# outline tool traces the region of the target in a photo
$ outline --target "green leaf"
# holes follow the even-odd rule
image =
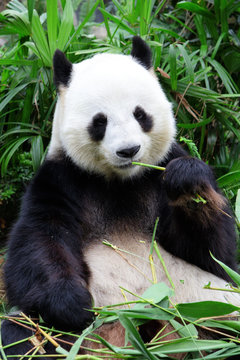
[[[132,345],[143,354],[144,358],[144,359],[153,360],[157,360],[157,358],[152,354],[150,352],[146,347],[140,335],[133,324],[131,320],[122,313],[120,311],[119,315],[119,319],[121,323],[124,327],[127,330],[129,339]]]
[[[188,123],[190,124],[186,123],[186,124],[183,123],[179,123],[178,122],[177,127],[182,128],[189,129],[193,129],[204,126],[212,122],[213,120],[213,118],[211,117],[207,119],[199,122],[197,123]]]
[[[236,200],[235,205],[235,212],[238,223],[240,224],[240,189],[238,189]]]
[[[36,172],[40,166],[43,158],[44,151],[43,146],[42,138],[40,135],[32,138],[31,147],[31,152],[33,167],[34,172]]]
[[[180,54],[183,56],[185,64],[186,64],[186,73],[187,73],[189,77],[191,82],[194,83],[194,69],[190,58],[186,51],[186,50],[183,45],[179,44],[177,44],[178,47],[180,51]]]
[[[141,298],[151,301],[153,303],[157,304],[161,302],[164,298],[173,296],[174,292],[173,290],[168,287],[165,283],[161,282],[161,283],[154,284],[149,287],[141,296]],[[149,305],[147,303],[143,304],[139,303],[141,304],[136,304],[134,307],[134,309],[139,309],[143,308],[147,305]]]
[[[236,332],[234,333],[239,334],[240,328],[240,324],[238,320],[234,321],[228,320],[230,321],[224,320],[221,321],[217,320],[208,320],[201,322],[199,325],[207,327],[223,329],[228,331]]]
[[[66,45],[70,37],[71,32],[73,29],[73,12],[72,3],[71,1],[67,1],[65,6],[60,24],[59,32],[57,42],[57,48],[63,51],[66,50]]]
[[[217,180],[219,187],[223,188],[224,187],[229,186],[229,185],[237,182],[240,181],[240,170],[236,170],[228,173],[218,178]]]
[[[101,11],[103,15],[104,15],[114,22],[117,26],[125,30],[131,34],[134,35],[136,35],[136,33],[132,28],[128,26],[126,22],[111,14],[105,10],[101,8],[99,10]]]
[[[28,10],[28,15],[30,23],[31,23],[32,19],[33,12],[35,0],[27,0]]]
[[[196,351],[205,351],[219,349],[228,348],[232,348],[237,347],[237,345],[233,343],[229,343],[224,341],[210,340],[196,340],[182,339],[178,339],[168,344],[155,347],[154,348],[152,352],[155,354],[159,353],[163,354],[186,353]]]
[[[240,309],[240,308],[235,306],[231,304],[213,301],[203,301],[201,302],[187,303],[177,304],[176,307],[177,309],[183,317],[197,318],[216,316],[224,315],[229,314],[235,311],[239,311]],[[240,279],[240,274],[239,277]]]
[[[202,15],[207,17],[212,18],[213,14],[208,10],[206,8],[202,7],[199,5],[195,3],[188,1],[182,1],[177,3],[176,7],[179,8],[189,11],[193,12],[193,13]]]
[[[35,60],[21,59],[0,59],[0,65],[13,65],[18,67],[25,66],[33,66],[36,62],[39,67],[39,60]]]
[[[7,17],[8,21],[7,25],[0,31],[0,35],[9,34],[18,34],[23,36],[27,36],[30,35],[31,31],[31,27],[29,21],[26,8],[24,12],[19,12],[15,10],[6,10],[2,12],[3,15]]]
[[[8,103],[20,92],[27,86],[28,86],[29,83],[25,83],[25,84],[20,85],[13,89],[11,89],[0,103],[0,113]]]
[[[200,53],[202,57],[206,55],[207,53],[208,46],[207,41],[206,33],[202,19],[202,16],[200,15],[195,15],[194,17],[194,21],[196,26],[199,38],[201,42],[201,46]]]
[[[183,325],[181,324],[177,321],[173,319],[170,319],[169,321],[171,324],[177,331],[181,337],[189,337],[189,336],[197,338],[198,336],[198,332],[196,328],[193,324]]]
[[[229,94],[234,93],[238,93],[238,89],[236,89],[236,86],[231,76],[220,63],[215,60],[211,59],[212,58],[207,58],[208,62],[214,67],[218,75],[221,79],[225,87]]]
[[[171,44],[169,49],[170,65],[170,77],[172,89],[175,91],[177,90],[177,74],[176,57],[176,48]]]
[[[56,0],[47,0],[47,20],[48,36],[49,44],[51,55],[52,58],[57,46],[56,44],[57,40],[57,36],[58,16],[58,7],[57,9],[58,1]]]
[[[38,57],[43,60],[44,65],[51,67],[52,65],[52,60],[49,47],[48,44],[45,34],[44,30],[40,21],[40,19],[36,11],[36,10],[33,11],[32,24],[32,37],[35,45],[38,52]]]
[[[97,328],[103,324],[103,319],[96,319],[91,325],[84,330],[71,348],[67,355],[66,360],[74,360],[79,351],[81,345],[85,337],[88,335]]]
[[[199,153],[196,145],[191,139],[187,139],[183,137],[180,137],[179,141],[182,142],[184,142],[188,146],[190,153],[193,157],[198,157],[196,158],[201,159],[201,157]]]
[[[211,257],[223,268],[230,277],[237,285],[239,288],[240,286],[240,276],[237,272],[233,270],[222,262],[216,259],[210,251],[210,253]]]
[[[173,319],[174,315],[166,311],[162,310],[158,308],[143,308],[139,309],[134,307],[133,309],[129,310],[120,310],[119,313],[122,313],[129,318],[135,319],[158,320],[168,320]],[[136,304],[139,305],[148,305],[147,303],[145,304]],[[118,313],[118,311],[115,312]]]
[[[73,42],[80,33],[83,28],[88,21],[91,17],[95,11],[98,6],[100,0],[96,0],[94,5],[90,10],[82,22],[81,22],[76,30],[70,38],[66,45],[64,50],[67,49],[70,44],[73,43]],[[99,10],[101,10],[100,8]]]
[[[6,173],[8,165],[10,161],[14,154],[18,149],[25,141],[29,140],[30,137],[29,136],[27,137],[23,137],[14,141],[5,151],[2,156],[0,160],[1,166],[1,173],[3,177]]]

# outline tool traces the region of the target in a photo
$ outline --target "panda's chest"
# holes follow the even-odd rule
[[[100,236],[103,237],[111,233],[120,234],[127,231],[131,233],[138,232],[146,234],[152,233],[155,221],[159,214],[159,194],[154,186],[149,185],[149,188],[127,188],[123,187],[117,188],[100,187],[94,191],[90,188],[88,192],[85,192],[82,203],[82,223],[86,231],[85,232],[86,240],[91,239],[95,239]]]
[[[118,303],[133,299],[131,295],[126,293],[124,297],[121,287],[123,287],[134,293],[142,294],[147,287],[152,283],[152,278],[151,267],[149,261],[149,253],[151,240],[151,236],[125,231],[121,233],[111,233],[107,234],[103,237],[93,240],[90,245],[85,248],[84,256],[91,273],[89,289],[93,297],[96,306],[102,306],[108,304]]]
[[[175,294],[172,300],[177,303],[203,301],[212,301],[228,302],[238,306],[239,302],[239,295],[232,293],[227,293],[224,291],[218,291],[214,293],[208,289],[203,289],[210,281],[213,287],[224,289],[226,285],[225,281],[183,260],[172,255],[166,251],[159,245],[158,246],[161,256],[165,263],[165,267],[160,259],[154,251],[153,254],[153,265],[152,267],[149,258],[151,243],[151,235],[145,235],[137,232],[133,233],[127,232],[109,234],[103,238],[98,238],[86,247],[84,253],[85,260],[88,265],[90,271],[89,290],[92,295],[95,307],[99,307],[114,304],[119,304],[129,301],[136,301],[154,281],[163,282],[170,287],[174,284],[175,290]]]

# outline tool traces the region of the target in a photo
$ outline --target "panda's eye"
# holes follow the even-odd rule
[[[93,125],[97,127],[100,126],[106,126],[107,121],[107,117],[102,113],[100,113],[96,114],[93,118]]]
[[[143,130],[143,131],[147,132],[151,130],[153,125],[152,117],[148,114],[139,106],[137,106],[133,112],[133,114],[135,118],[139,123],[141,126]]]
[[[133,114],[136,120],[139,121],[144,121],[146,118],[146,114],[144,110],[138,106],[137,106],[134,111]]]
[[[101,113],[97,113],[93,118],[91,123],[88,128],[89,135],[91,136],[92,140],[97,141],[101,141],[104,137],[106,129],[107,123],[107,118],[105,114]]]

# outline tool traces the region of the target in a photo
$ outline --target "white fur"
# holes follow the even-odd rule
[[[153,279],[149,259],[151,239],[140,234],[115,234],[106,239],[112,244],[118,247],[120,251],[102,244],[102,240],[98,240],[86,249],[85,256],[91,272],[90,291],[93,297],[95,306],[103,306],[125,302],[120,286],[136,294],[141,295],[150,286]],[[226,282],[218,277],[182,260],[172,255],[159,246],[160,251],[172,280],[175,286],[175,296],[171,299],[176,303],[193,302],[210,300],[215,301],[228,302],[239,306],[240,296],[234,293],[214,290],[204,289],[204,286],[211,282],[211,286],[226,289]],[[170,288],[171,286],[162,265],[159,260],[156,254],[154,254],[154,260],[157,277],[157,282],[165,282]],[[137,300],[137,298],[125,292],[128,301]]]
[[[141,145],[140,150],[132,160],[155,164],[166,156],[175,135],[175,123],[172,113],[171,105],[168,101],[157,80],[153,75],[129,56],[113,54],[100,54],[73,66],[72,78],[68,88],[61,89],[59,98],[55,113],[52,136],[48,156],[54,158],[62,147],[78,166],[82,167],[89,171],[100,173],[108,177],[116,174],[123,178],[131,176],[142,171],[142,167],[134,166],[120,170],[119,166],[129,164],[130,160],[118,157],[116,151],[126,148]],[[91,140],[87,129],[96,113],[103,113],[107,116],[108,122],[104,138],[98,143]],[[149,133],[145,133],[134,117],[133,112],[136,106],[141,106],[153,119],[153,128]]]

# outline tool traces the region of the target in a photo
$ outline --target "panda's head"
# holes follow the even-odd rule
[[[171,106],[156,78],[151,67],[151,51],[144,41],[138,37],[134,37],[131,55],[107,54],[100,54],[77,64],[72,64],[68,61],[63,53],[57,50],[54,56],[54,79],[59,96],[54,118],[52,137],[48,153],[48,157],[56,158],[63,149],[76,165],[88,171],[101,174],[107,177],[118,176],[124,179],[141,173],[142,167],[131,165],[132,161],[156,164],[165,157],[174,139],[175,133],[175,123],[172,112]]]

